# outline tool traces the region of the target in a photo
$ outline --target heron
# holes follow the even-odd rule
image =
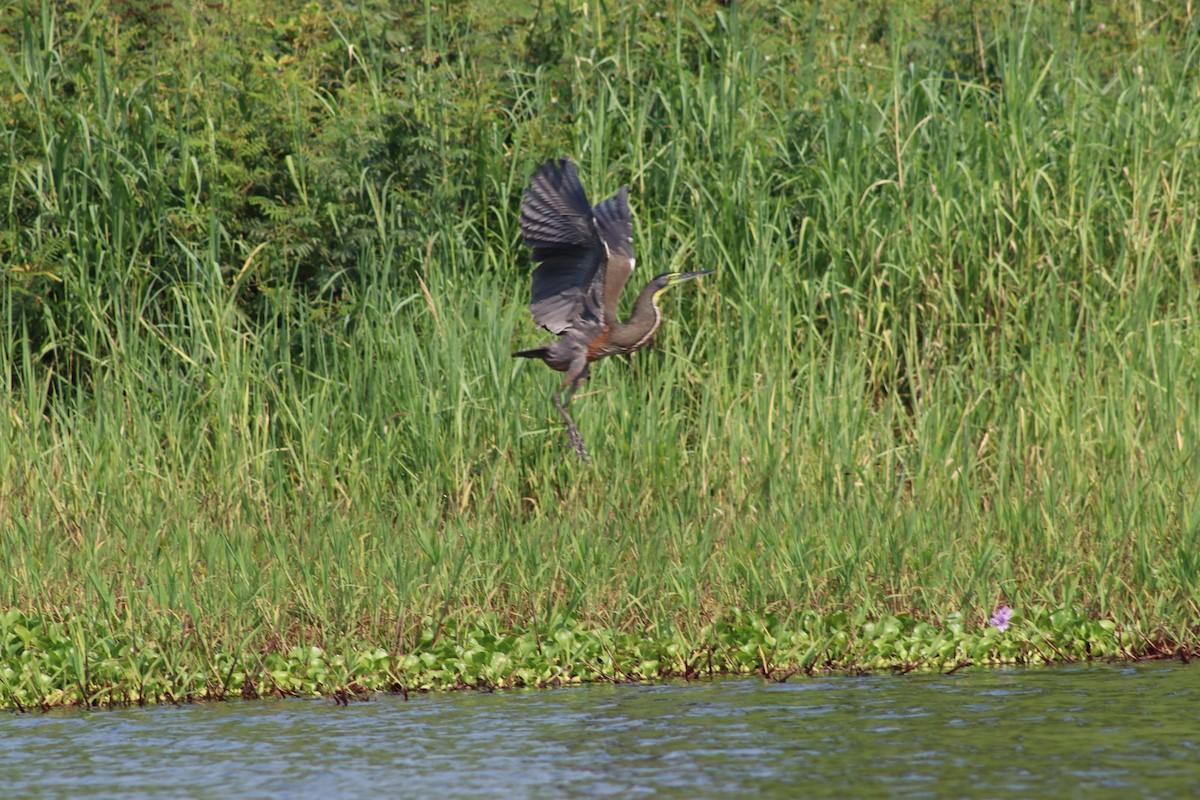
[[[617,316],[620,295],[636,264],[627,186],[623,186],[613,195],[592,208],[572,160],[565,158],[548,161],[536,170],[524,194],[520,219],[521,233],[537,266],[532,275],[531,313],[536,323],[559,338],[543,346],[512,353],[513,357],[539,359],[552,369],[566,373],[561,385],[550,397],[566,425],[570,444],[583,462],[590,461],[583,439],[567,408],[578,387],[588,378],[591,364],[607,356],[632,353],[647,345],[662,322],[662,313],[657,304],[658,297],[671,286],[714,272],[710,270],[662,273],[647,283],[638,295],[628,320],[620,323]]]

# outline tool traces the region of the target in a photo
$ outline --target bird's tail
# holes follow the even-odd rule
[[[512,353],[512,357],[530,358],[537,359],[544,359],[548,357],[549,353],[546,346],[520,351]]]

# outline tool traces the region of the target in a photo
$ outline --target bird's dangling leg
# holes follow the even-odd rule
[[[558,391],[552,397],[552,401],[562,417],[567,426],[569,442],[581,460],[590,464],[590,458],[585,447],[581,434],[569,414],[567,408],[577,388],[588,375],[588,371],[586,361],[580,370],[572,369]]]
[[[573,382],[569,386],[565,402],[560,402],[557,394],[553,399],[556,407],[563,419],[567,427],[569,441],[579,458],[586,463],[590,463],[590,457],[587,451],[580,433],[568,412],[567,407],[577,384]]]

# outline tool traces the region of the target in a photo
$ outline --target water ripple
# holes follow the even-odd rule
[[[654,686],[604,686],[548,691],[379,698],[345,708],[323,701],[285,701],[0,717],[0,783],[9,797],[213,798],[402,797],[722,797],[755,794],[771,797],[970,797],[1073,796],[1138,798],[1189,796],[1200,783],[1200,723],[1194,710],[1200,697],[1195,669],[1174,663],[918,675],[793,679],[783,685],[740,679]]]

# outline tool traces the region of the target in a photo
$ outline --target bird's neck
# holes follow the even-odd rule
[[[610,342],[619,347],[625,352],[631,352],[645,346],[661,324],[662,316],[656,302],[658,295],[665,289],[657,288],[652,284],[646,286],[638,295],[629,318],[626,322],[615,325],[610,333]]]

